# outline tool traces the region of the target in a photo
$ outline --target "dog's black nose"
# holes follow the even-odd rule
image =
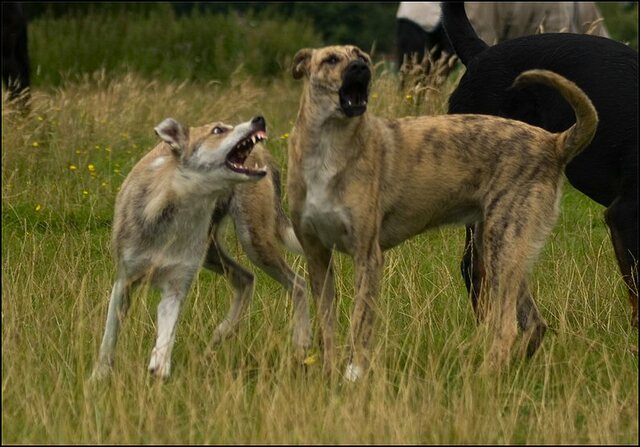
[[[349,64],[346,71],[352,73],[350,74],[359,75],[364,75],[369,72],[369,68],[367,64],[363,61],[361,59],[357,59],[349,63]]]
[[[266,126],[266,124],[265,119],[261,116],[256,116],[258,117],[254,117],[251,122],[252,124],[262,126]]]

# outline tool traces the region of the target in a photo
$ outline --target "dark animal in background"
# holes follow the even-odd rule
[[[30,86],[30,68],[28,52],[27,31],[27,17],[24,9],[24,5],[20,3],[2,2],[2,72],[3,82],[9,93],[9,98],[14,99],[20,97]],[[23,96],[24,101],[29,99]]]
[[[401,2],[396,15],[397,60],[398,68],[402,66],[404,57],[416,54],[419,61],[423,58],[425,49],[432,50],[434,60],[439,59],[442,53],[454,54],[444,31],[440,18],[440,7],[438,2],[424,2],[420,3],[406,2]]]
[[[480,38],[491,44],[539,32],[555,32],[590,33],[604,37],[610,37],[595,2],[466,2],[469,19]],[[441,13],[440,2],[401,2],[397,14],[397,43],[398,67],[402,64],[404,55],[418,54],[418,59],[422,59],[425,48],[429,51],[433,50],[436,60],[442,52],[452,54],[453,50],[445,34],[440,17]]]
[[[518,120],[555,132],[565,130],[575,119],[572,110],[557,92],[542,86],[534,85],[516,90],[508,89],[519,73],[534,68],[551,70],[574,82],[588,95],[597,110],[600,120],[596,134],[590,145],[567,165],[565,172],[571,184],[592,199],[607,208],[605,214],[618,264],[628,289],[632,308],[632,324],[638,324],[638,52],[623,44],[603,37],[565,33],[531,35],[489,46],[476,34],[465,13],[464,3],[443,4],[443,24],[457,55],[466,67],[466,71],[449,100],[449,114],[489,114]],[[462,273],[471,295],[475,310],[484,273],[483,259],[478,259],[472,236],[473,229],[467,226],[467,238],[462,267]]]

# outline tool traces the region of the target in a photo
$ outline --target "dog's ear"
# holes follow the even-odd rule
[[[187,147],[189,138],[189,129],[184,127],[184,126],[172,118],[167,118],[154,128],[157,135],[164,141],[169,144],[174,152],[179,155],[185,151]]]
[[[292,74],[294,79],[300,79],[303,75],[308,74],[308,67],[313,49],[305,48],[298,51],[294,57],[293,62],[292,70]]]
[[[367,61],[368,65],[371,65],[372,63],[371,57],[367,53],[363,51],[359,48],[354,46],[353,48],[353,52],[358,56],[363,58]]]

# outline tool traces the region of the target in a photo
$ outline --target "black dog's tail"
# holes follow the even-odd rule
[[[557,147],[558,156],[566,164],[584,149],[593,140],[598,124],[598,114],[593,104],[586,94],[574,83],[554,72],[540,69],[524,71],[514,81],[512,88],[528,84],[539,83],[555,89],[560,93],[573,109],[576,116],[576,123],[568,129],[558,134]]]
[[[461,62],[466,66],[475,57],[489,47],[477,34],[469,21],[465,11],[464,2],[442,2],[442,23],[451,44]]]

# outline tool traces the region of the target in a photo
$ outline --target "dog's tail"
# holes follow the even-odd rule
[[[538,69],[524,71],[516,78],[511,88],[534,83],[542,84],[556,89],[572,107],[576,116],[576,123],[568,129],[558,134],[557,146],[558,154],[563,161],[567,163],[584,149],[593,140],[598,124],[598,114],[593,104],[586,94],[574,83],[551,71]]]
[[[461,62],[466,66],[474,58],[489,47],[477,34],[473,28],[465,12],[464,2],[441,2],[442,14],[442,24],[452,46]]]
[[[304,254],[300,243],[296,236],[291,223],[282,206],[281,178],[279,170],[274,166],[272,167],[273,179],[273,183],[275,191],[276,223],[276,235],[279,241],[290,251],[300,255]]]

